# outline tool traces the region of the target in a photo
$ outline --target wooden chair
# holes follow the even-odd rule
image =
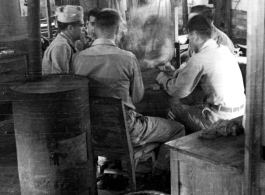
[[[128,130],[126,117],[125,112],[125,106],[122,100],[114,98],[106,97],[90,97],[90,111],[92,138],[92,144],[94,156],[102,156],[107,157],[112,159],[116,159],[125,160],[127,167],[127,171],[129,179],[129,185],[130,191],[136,191],[136,167],[138,162],[140,158],[145,157],[151,157],[154,164],[155,159],[155,155],[153,149],[159,146],[159,143],[153,143],[140,146],[133,148]]]

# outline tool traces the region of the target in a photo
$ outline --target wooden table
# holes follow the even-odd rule
[[[142,72],[142,76],[145,89],[145,93],[143,99],[139,102],[135,104],[136,110],[138,112],[144,115],[149,116],[153,116],[166,117],[167,114],[169,110],[173,105],[178,103],[190,105],[188,104],[200,104],[202,101],[202,97],[204,97],[203,92],[200,86],[196,87],[190,95],[185,98],[179,99],[175,97],[171,97],[160,85],[160,90],[154,90],[149,86],[153,84],[157,84],[159,83],[155,80],[160,71],[156,69],[149,69]]]
[[[244,182],[244,135],[237,136],[223,137],[209,140],[198,138],[198,132],[166,143],[166,145],[170,147],[171,153],[170,152],[171,164],[171,195],[187,195],[191,194],[196,195],[239,195],[243,194]]]
[[[136,111],[144,115],[149,116],[153,116],[166,117],[167,111],[168,111],[170,107],[170,103],[169,102],[171,97],[167,94],[167,93],[161,86],[159,90],[154,90],[149,86],[153,84],[158,84],[156,80],[156,78],[160,71],[156,69],[148,69],[150,70],[143,71],[142,74],[143,81],[145,89],[145,93],[143,99],[139,102],[135,104],[136,108]]]

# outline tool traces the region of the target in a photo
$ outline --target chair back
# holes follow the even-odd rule
[[[102,156],[111,158],[116,159],[125,160],[127,168],[127,172],[129,177],[129,189],[132,191],[136,191],[136,175],[135,171],[138,161],[142,157],[147,156],[152,157],[152,161],[154,164],[155,158],[154,152],[151,151],[159,145],[156,143],[149,145],[148,143],[147,148],[143,146],[133,149],[128,129],[125,110],[125,106],[122,100],[110,97],[100,97],[90,96],[90,119],[91,123],[92,145],[94,156]]]
[[[90,97],[90,114],[92,137],[92,143],[94,152],[96,156],[107,156],[111,157],[120,156],[130,156],[132,162],[133,160],[133,150],[129,133],[128,131],[124,104],[121,99],[118,99],[110,97]]]

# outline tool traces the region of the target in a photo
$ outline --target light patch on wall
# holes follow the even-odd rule
[[[27,0],[20,0],[20,6],[21,12],[21,16],[24,17],[28,15],[27,6]]]
[[[248,0],[232,0],[232,9],[240,10],[247,11],[247,8]]]

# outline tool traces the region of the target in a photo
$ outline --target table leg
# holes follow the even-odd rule
[[[180,184],[179,165],[178,155],[177,151],[172,151],[171,149],[170,154],[170,162],[171,178],[171,194],[174,195],[180,195]]]

